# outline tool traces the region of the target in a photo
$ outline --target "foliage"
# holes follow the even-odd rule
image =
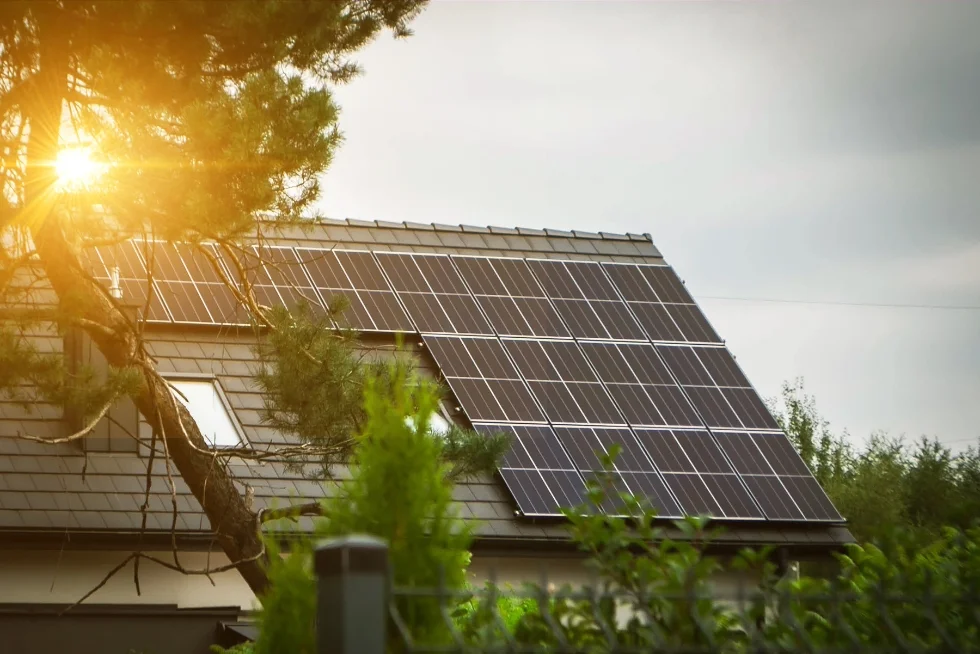
[[[92,245],[108,248],[127,239],[184,243],[203,257],[203,242],[219,244],[220,259],[207,271],[230,270],[232,290],[249,295],[248,271],[256,271],[245,244],[273,233],[278,226],[310,222],[321,193],[320,180],[341,140],[333,88],[358,72],[352,57],[382,31],[404,36],[425,0],[237,1],[74,0],[0,3],[0,378],[0,400],[28,385],[40,394],[16,400],[62,404],[84,419],[117,395],[129,393],[209,518],[219,544],[254,591],[266,585],[256,560],[260,548],[251,507],[222,466],[214,466],[199,428],[183,406],[174,403],[153,358],[143,346],[143,329],[91,274]],[[26,344],[53,321],[84,329],[112,369],[104,383],[57,364],[62,352],[33,352]],[[71,190],[58,187],[55,161],[66,146],[84,148],[103,169],[103,175]],[[360,395],[341,381],[320,390],[305,389],[319,401],[307,411],[359,405]],[[142,304],[163,267],[148,246],[146,280],[126,279],[126,301]],[[298,418],[294,429],[313,441],[315,419]],[[251,297],[241,297],[257,323],[263,322]],[[282,387],[282,397],[290,397],[296,387]],[[347,427],[339,418],[334,420],[337,433]],[[309,382],[322,368],[298,379]]]
[[[704,554],[712,535],[705,520],[692,517],[676,523],[681,537],[672,540],[650,525],[655,514],[627,496],[622,497],[632,519],[613,518],[588,509],[606,500],[602,486],[591,487],[590,504],[569,512],[573,538],[587,554],[598,583],[576,592],[568,587],[558,594],[531,589],[516,621],[509,615],[508,624],[494,615],[493,606],[502,605],[499,592],[489,588],[464,612],[458,612],[461,635],[472,652],[510,645],[537,652],[686,651],[692,652],[805,651],[908,651],[931,652],[976,651],[980,614],[974,607],[980,587],[980,528],[967,531],[944,530],[940,538],[926,548],[900,534],[893,535],[894,548],[889,555],[873,545],[852,545],[840,559],[840,572],[834,579],[777,577],[767,551],[742,551],[730,564],[756,580],[757,588],[743,588],[745,603],[734,604],[711,587],[712,577],[723,568],[721,562]]]
[[[875,543],[889,551],[897,529],[905,533],[902,537],[925,545],[938,538],[947,526],[962,530],[969,529],[980,514],[980,452],[975,446],[957,454],[937,440],[924,438],[912,443],[875,433],[859,448],[849,442],[847,434],[834,435],[826,422],[820,416],[813,398],[806,395],[802,381],[784,385],[780,406],[773,407],[781,424],[807,464],[848,522],[848,526],[859,542]]]
[[[266,332],[253,348],[260,363],[254,376],[263,394],[263,420],[278,432],[297,436],[301,442],[315,445],[320,468],[312,475],[318,478],[329,477],[335,465],[348,462],[360,442],[351,436],[362,430],[368,415],[368,408],[363,399],[369,381],[377,397],[390,398],[403,392],[410,357],[404,357],[393,366],[388,362],[369,358],[353,332],[335,330],[330,321],[346,308],[341,304],[326,314],[316,315],[304,302],[289,310],[278,306],[268,313],[274,328]],[[439,452],[447,467],[447,479],[454,481],[478,474],[491,474],[510,443],[503,434],[486,435],[452,425],[444,435]],[[433,402],[430,414],[438,413],[439,389],[426,383],[426,390]],[[395,349],[396,361],[402,352]]]
[[[437,410],[438,390],[431,383],[412,377],[404,366],[392,365],[383,381],[368,377],[365,395],[365,422],[358,438],[350,479],[342,484],[342,492],[322,503],[326,517],[316,522],[313,539],[301,535],[294,540],[288,558],[273,557],[268,573],[273,587],[263,600],[256,654],[313,652],[314,639],[315,586],[311,568],[313,540],[356,533],[378,536],[387,540],[394,584],[425,587],[441,585],[453,591],[465,588],[471,538],[470,527],[456,515],[452,505],[452,482],[448,478],[442,437],[429,429],[429,418]],[[397,605],[401,616],[421,642],[444,642],[448,637],[440,601],[433,598],[402,598]]]

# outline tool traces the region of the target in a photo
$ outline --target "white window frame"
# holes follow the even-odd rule
[[[218,379],[214,375],[186,373],[187,374],[164,374],[164,378],[171,387],[171,391],[177,401],[184,405],[197,423],[209,447],[216,449],[236,448],[249,446],[242,427]],[[236,440],[232,443],[230,439],[225,442],[218,442],[218,438],[212,442],[210,425],[214,425],[215,419],[208,420],[196,414],[193,404],[189,406],[185,399],[186,395],[180,387],[180,384],[209,385],[213,392],[212,402],[219,408],[223,409],[224,415],[216,420],[220,423],[226,423],[223,428],[227,430],[230,426],[230,432]]]

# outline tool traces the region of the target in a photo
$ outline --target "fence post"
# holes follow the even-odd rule
[[[315,569],[318,579],[317,616],[317,654],[384,654],[388,616],[388,548],[385,542],[375,537],[352,535],[325,541],[317,547],[315,554]]]

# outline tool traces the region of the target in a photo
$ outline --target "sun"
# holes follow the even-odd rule
[[[61,150],[58,154],[54,166],[58,189],[65,191],[76,190],[88,187],[97,180],[105,170],[105,165],[95,160],[92,156],[91,149],[86,147],[70,147]]]

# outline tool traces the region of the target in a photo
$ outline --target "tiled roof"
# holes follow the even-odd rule
[[[146,484],[146,459],[133,454],[83,454],[76,445],[45,445],[4,437],[24,433],[53,436],[65,434],[59,407],[38,404],[31,413],[0,399],[0,533],[43,533],[62,539],[66,533],[93,532],[127,535],[139,531]],[[282,244],[361,249],[466,253],[501,256],[661,262],[661,256],[648,235],[571,232],[520,228],[476,227],[346,220],[324,220],[309,224],[271,228],[267,237]],[[288,438],[261,423],[262,398],[253,382],[254,359],[247,336],[201,329],[151,328],[146,333],[148,351],[157,359],[160,372],[213,374],[217,378],[249,442],[260,447],[284,444]],[[481,539],[547,543],[567,541],[566,528],[557,522],[535,522],[516,518],[510,496],[497,480],[488,477],[462,483],[453,491],[461,517],[477,521],[476,533]],[[242,489],[246,483],[255,490],[255,508],[308,501],[336,492],[337,484],[316,482],[277,463],[230,463],[231,471]],[[774,543],[829,547],[852,540],[847,530],[837,527],[806,527],[784,528],[750,525],[727,528],[726,540],[738,543]],[[163,463],[160,459],[154,462],[147,528],[164,535],[171,531],[172,505]],[[209,523],[196,499],[175,472],[178,508],[177,531],[184,534],[207,535]],[[61,348],[61,339],[49,335],[37,339],[38,346],[55,352]],[[148,437],[148,426],[141,424],[141,434]]]

